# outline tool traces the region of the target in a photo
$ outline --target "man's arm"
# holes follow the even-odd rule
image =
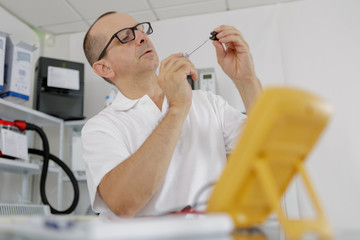
[[[222,25],[213,30],[217,32],[217,37],[220,41],[212,41],[216,49],[217,59],[224,72],[231,78],[238,90],[242,98],[247,112],[249,111],[256,97],[261,91],[262,87],[260,82],[256,75],[252,58],[248,45],[238,30],[231,26]]]
[[[162,62],[158,79],[159,84],[167,98],[169,103],[169,108],[168,112],[164,118],[142,145],[134,154],[117,166],[103,177],[98,187],[98,191],[105,202],[114,213],[118,215],[129,216],[135,215],[149,200],[161,185],[165,177],[177,143],[179,138],[183,123],[188,113],[192,99],[192,93],[191,88],[186,79],[187,74],[191,74],[193,79],[197,79],[195,68],[188,59],[182,57],[182,54],[177,54],[169,57]]]

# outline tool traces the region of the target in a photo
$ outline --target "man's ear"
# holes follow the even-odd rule
[[[111,79],[115,77],[115,73],[113,69],[112,68],[110,63],[102,59],[93,64],[93,69],[95,73],[104,78]]]

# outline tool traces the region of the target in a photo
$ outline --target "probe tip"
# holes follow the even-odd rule
[[[220,40],[216,37],[218,33],[214,31],[213,30],[210,34],[212,35],[209,37],[210,39],[215,41],[218,40]]]

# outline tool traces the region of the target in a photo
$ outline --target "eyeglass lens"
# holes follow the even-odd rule
[[[135,38],[134,31],[136,28],[139,32],[140,31],[147,34],[151,34],[152,32],[150,25],[147,23],[141,23],[133,28],[131,28],[125,29],[117,33],[117,36],[122,43],[126,43],[133,40]]]

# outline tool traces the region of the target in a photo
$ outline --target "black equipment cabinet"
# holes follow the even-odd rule
[[[43,57],[39,57],[35,67],[34,108],[35,109],[65,120],[77,120],[84,119],[83,113],[84,97],[84,64],[82,63]],[[48,81],[51,72],[51,78],[53,79],[58,76],[60,85],[53,84],[54,80]],[[72,78],[64,79],[70,71],[73,77],[75,73],[76,78],[70,77]],[[69,82],[69,86],[66,86],[65,82]],[[77,82],[70,82],[75,81]]]

